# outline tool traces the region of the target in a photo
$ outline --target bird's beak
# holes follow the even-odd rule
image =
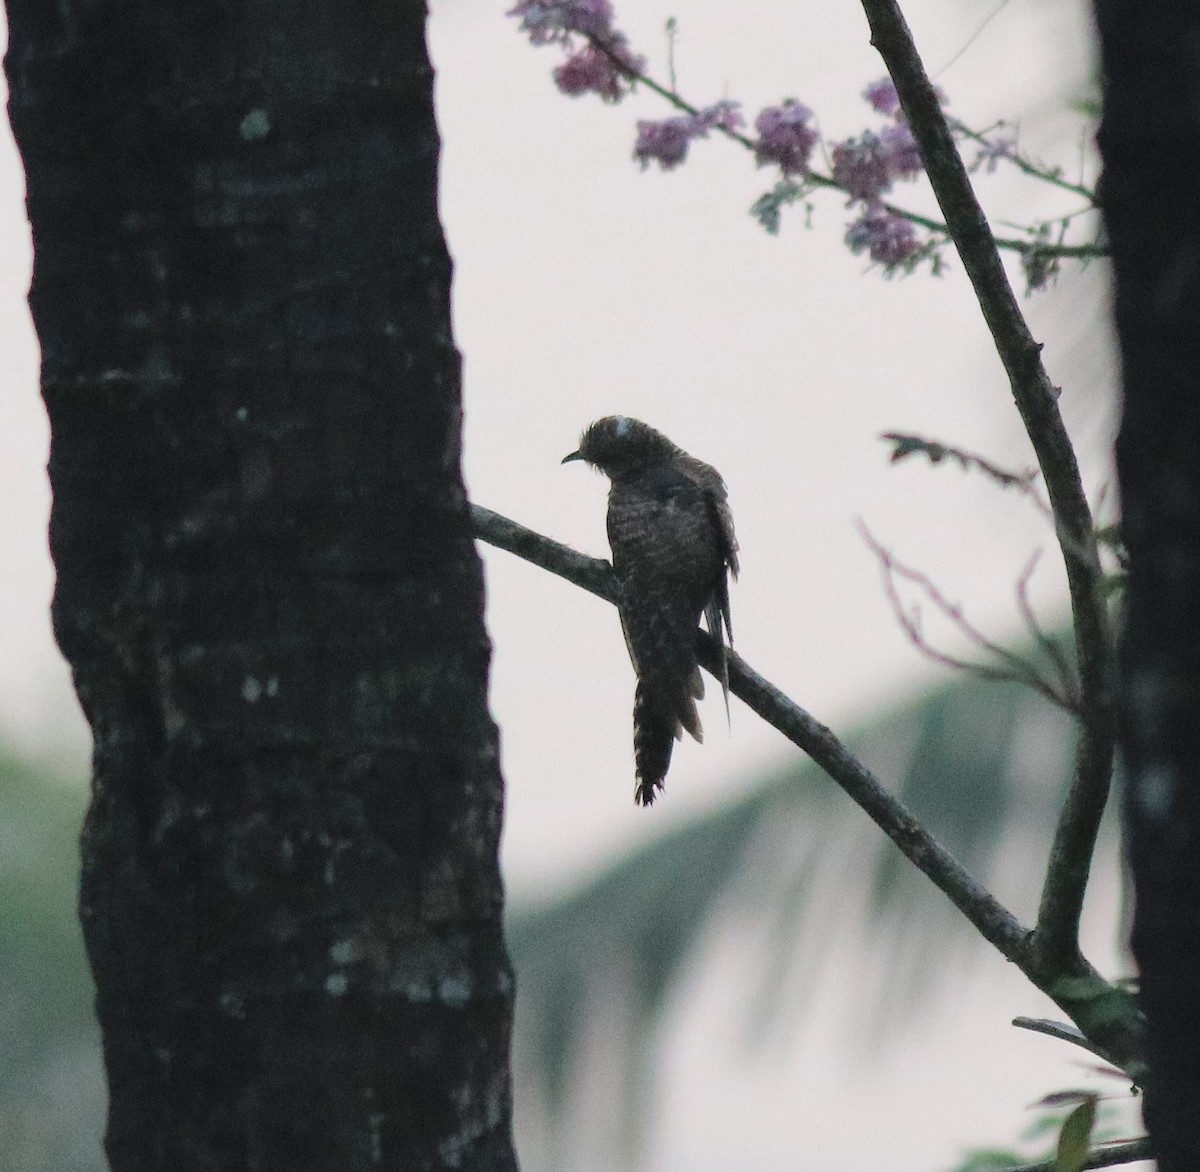
[[[581,453],[577,450],[565,456],[561,462],[562,464],[583,459]]]

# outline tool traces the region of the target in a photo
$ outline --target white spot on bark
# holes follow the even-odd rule
[[[438,986],[438,997],[441,1002],[451,1008],[461,1008],[467,1004],[470,999],[471,991],[471,983],[469,977],[464,973],[443,977]]]
[[[1163,710],[1166,691],[1163,681],[1158,672],[1151,670],[1142,670],[1135,673],[1129,683],[1129,698],[1133,723],[1143,738],[1152,742],[1159,737],[1159,723],[1158,714]]]
[[[357,958],[358,952],[357,945],[351,940],[340,940],[331,945],[329,952],[330,959],[336,964],[341,965],[349,964]]]
[[[246,1004],[244,995],[238,992],[226,992],[221,995],[218,1002],[221,1012],[231,1018],[238,1020],[244,1020],[246,1016]]]
[[[248,417],[248,409],[244,406],[237,408],[235,413],[235,417],[239,423],[245,423]]]
[[[424,1004],[432,1001],[432,991],[428,983],[420,978],[416,978],[403,985],[401,991],[408,1000],[415,1004]]]
[[[247,113],[239,127],[239,132],[242,138],[247,141],[253,141],[265,138],[271,129],[271,122],[267,111],[262,108],[257,108]]]
[[[326,992],[333,997],[339,997],[344,995],[348,988],[349,982],[347,976],[343,973],[331,973],[327,978],[324,985]]]
[[[258,680],[251,676],[247,676],[244,681],[241,690],[242,697],[247,703],[254,704],[261,698],[264,690],[262,684]]]
[[[266,694],[269,698],[273,698],[278,694],[279,686],[279,677],[274,675],[269,677],[266,686]]]
[[[1151,763],[1145,767],[1135,779],[1135,799],[1144,816],[1151,822],[1161,823],[1170,818],[1174,807],[1177,790],[1177,774],[1171,766],[1163,763]]]
[[[382,1124],[386,1116],[382,1113],[370,1113],[367,1117],[368,1133],[371,1162],[377,1164],[382,1163]]]

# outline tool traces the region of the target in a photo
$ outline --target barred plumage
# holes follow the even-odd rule
[[[607,528],[619,590],[619,609],[626,642],[638,680],[634,708],[634,740],[638,804],[650,805],[663,785],[675,740],[686,730],[699,742],[703,734],[695,702],[705,694],[695,650],[695,632],[701,616],[721,649],[721,683],[728,707],[728,678],[724,652],[732,640],[727,576],[738,576],[737,545],[724,482],[713,467],[691,456],[647,424],[621,415],[599,419],[582,434],[579,449],[563,461],[582,459],[610,477]]]

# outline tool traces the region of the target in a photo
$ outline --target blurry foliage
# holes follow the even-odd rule
[[[517,1035],[539,1079],[538,1095],[552,1120],[567,1099],[590,1014],[602,1003],[607,1037],[628,1040],[622,1077],[644,1079],[653,1067],[654,1023],[668,1008],[672,993],[722,909],[751,925],[754,944],[741,967],[758,982],[757,995],[739,1007],[751,1043],[793,1032],[837,932],[870,943],[870,953],[886,957],[886,980],[868,966],[844,979],[861,983],[852,998],[864,1013],[862,1034],[877,1043],[905,1022],[916,1023],[945,980],[961,980],[966,962],[979,953],[975,931],[812,762],[800,758],[729,805],[623,858],[587,887],[553,905],[510,915],[509,939],[518,974]],[[948,685],[887,715],[848,741],[851,748],[976,876],[992,881],[997,894],[1028,919],[1033,912],[1057,808],[1065,791],[1076,731],[1072,720],[1026,687],[957,677]],[[1014,844],[1034,864],[994,868],[1003,847]],[[651,1087],[631,1087],[634,1102],[652,1101]]]
[[[79,832],[85,800],[83,785],[68,786],[0,752],[0,1048],[0,1166],[8,1172],[100,1172],[107,1167],[102,1153],[103,1087],[98,1031],[93,1014],[93,991],[76,916]]]

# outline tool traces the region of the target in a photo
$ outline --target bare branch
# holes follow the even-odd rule
[[[891,552],[878,541],[860,518],[857,523],[860,534],[880,563],[886,595],[896,618],[915,647],[926,657],[944,665],[990,681],[1019,683],[1029,687],[1049,701],[1075,715],[1079,715],[1077,699],[1068,691],[1060,691],[1027,660],[990,640],[966,618],[961,605],[949,601],[926,575],[898,561]],[[935,648],[928,641],[922,628],[919,607],[906,607],[895,582],[897,577],[913,583],[960,632],[985,651],[1008,666],[1000,667],[963,660]]]
[[[1102,1050],[1104,1057],[1139,1082],[1144,1072],[1144,1020],[1130,993],[1105,981],[1077,951],[1062,959],[1033,948],[1029,931],[955,860],[833,733],[756,672],[735,652],[727,656],[730,691],[801,749],[859,805],[921,872],[933,881],[988,941],[1065,1011]],[[544,568],[611,602],[615,597],[611,567],[607,562],[587,557],[480,506],[471,505],[471,520],[476,536]],[[720,651],[706,632],[697,629],[697,647],[701,664],[718,679]]]
[[[737,653],[729,653],[730,690],[811,757],[874,819],[900,849],[951,898],[984,936],[1012,960],[1024,949],[1027,932],[1004,907],[980,886],[839,741],[835,735],[758,674]],[[472,521],[476,536],[549,570],[611,602],[615,601],[614,580],[609,562],[590,558],[480,506],[472,505]],[[702,666],[711,671],[718,668],[715,646],[698,630]]]
[[[617,588],[611,565],[606,561],[581,554],[571,548],[535,532],[501,515],[476,504],[470,506],[473,531],[478,538],[559,576],[611,603],[617,603]]]
[[[1040,359],[1041,346],[1031,336],[1006,275],[988,222],[977,200],[951,132],[896,0],[862,0],[874,45],[883,58],[899,94],[905,116],[919,144],[927,174],[1008,376],[1013,396],[1035,450],[1054,514],[1069,585],[1079,666],[1083,724],[1072,787],[1059,819],[1045,881],[1032,946],[1065,965],[1078,951],[1079,920],[1095,842],[1110,786],[1115,738],[1112,643],[1102,589],[1102,575],[1089,506],[1082,487],[1075,454],[1057,406],[1057,394]]]

